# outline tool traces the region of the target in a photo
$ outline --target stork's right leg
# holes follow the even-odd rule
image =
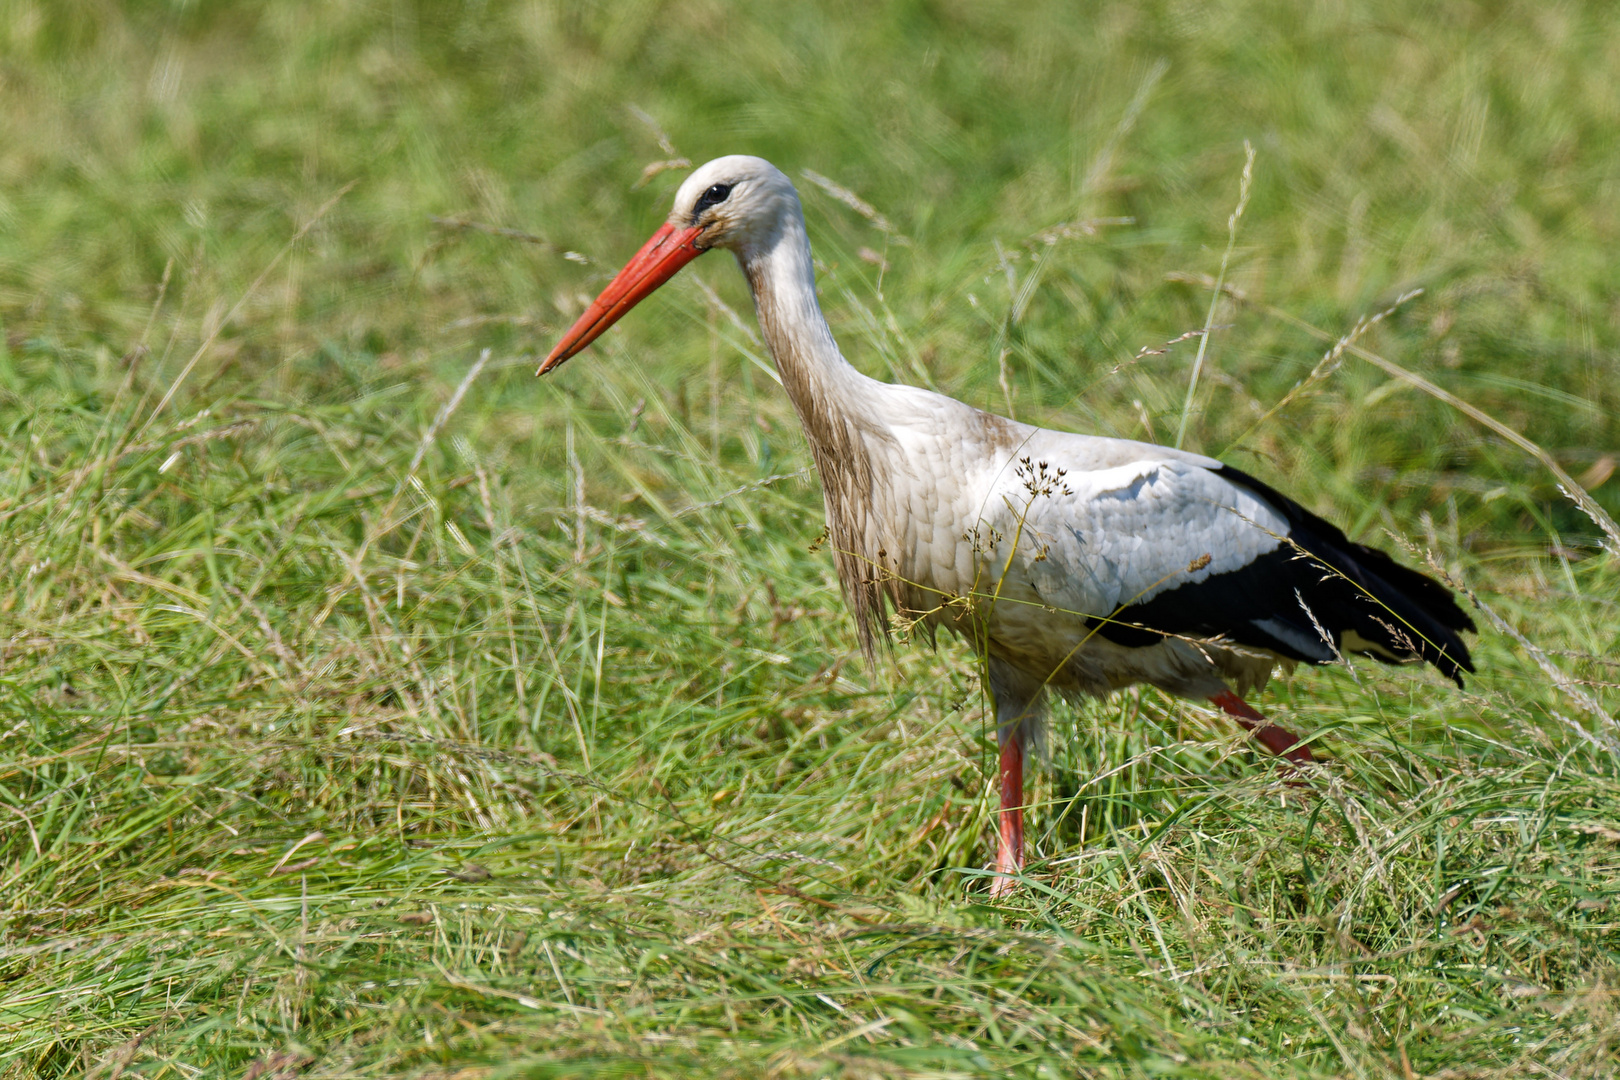
[[[1228,690],[1212,695],[1210,701],[1232,716],[1264,746],[1272,753],[1297,764],[1306,764],[1315,760],[1308,746],[1290,732],[1270,722],[1265,716],[1245,702],[1236,694]]]

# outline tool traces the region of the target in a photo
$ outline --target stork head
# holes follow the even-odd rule
[[[698,255],[714,247],[742,253],[772,244],[784,221],[798,205],[797,193],[787,177],[767,161],[744,154],[714,159],[695,170],[678,188],[669,218],[607,286],[551,351],[537,374],[545,374],[586,347],[618,319]]]

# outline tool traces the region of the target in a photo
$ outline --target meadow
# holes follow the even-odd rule
[[[1620,1075],[1620,65],[1620,8],[1574,0],[773,3],[335,0],[0,0],[0,1078],[842,1077],[1599,1078]],[[1279,676],[1256,701],[1282,724],[1319,734],[1328,762],[1301,791],[1218,714],[1144,689],[1061,710],[1028,825],[1038,855],[1014,897],[989,900],[995,741],[974,656],[959,641],[901,642],[868,667],[835,582],[815,474],[729,258],[705,258],[545,381],[532,373],[558,334],[662,219],[687,164],[738,151],[769,157],[800,187],[832,328],[857,367],[1051,427],[1168,442],[1220,456],[1457,587],[1481,629],[1466,691],[1426,671],[1358,662]]]

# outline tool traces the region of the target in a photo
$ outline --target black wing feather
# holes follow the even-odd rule
[[[1138,648],[1158,642],[1165,634],[1219,638],[1311,663],[1328,663],[1342,647],[1345,633],[1352,632],[1376,648],[1367,654],[1391,662],[1423,659],[1462,686],[1462,672],[1474,670],[1469,652],[1458,634],[1476,629],[1445,585],[1396,561],[1381,550],[1350,541],[1341,530],[1250,475],[1224,464],[1217,474],[1265,500],[1289,523],[1287,543],[1241,568],[1160,593],[1147,602],[1125,606],[1099,625],[1098,633],[1119,644]]]

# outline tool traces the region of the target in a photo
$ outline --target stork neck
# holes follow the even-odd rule
[[[821,425],[836,415],[858,411],[872,396],[862,390],[882,385],[857,371],[842,357],[817,300],[812,256],[802,216],[794,206],[766,244],[738,252],[738,260],[750,284],[759,323],[785,389],[813,441]]]
[[[901,577],[873,572],[886,566],[886,548],[892,544],[871,509],[887,455],[872,454],[873,443],[888,436],[884,407],[893,389],[856,371],[840,354],[816,298],[813,262],[801,212],[795,199],[779,213],[774,228],[757,243],[738,249],[738,259],[750,284],[760,325],[785,389],[797,412],[822,484],[833,557],[869,663],[875,658],[875,642],[886,627],[885,609],[908,610],[922,606],[902,595]]]

